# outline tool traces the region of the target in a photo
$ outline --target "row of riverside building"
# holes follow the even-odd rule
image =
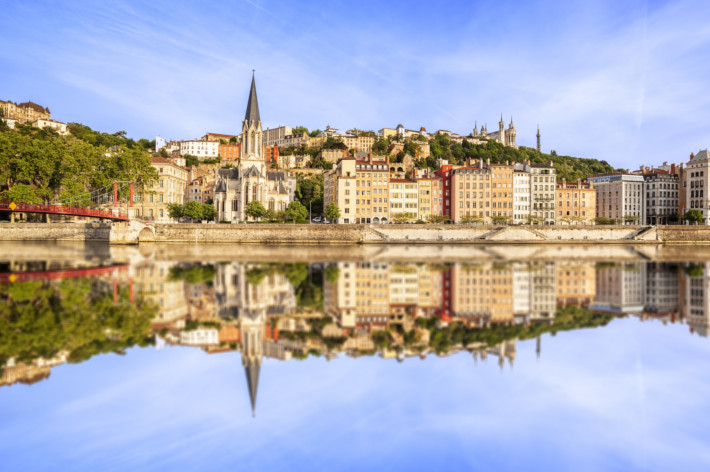
[[[440,169],[436,171],[413,169],[408,179],[391,173],[389,156],[378,156],[371,153],[358,153],[344,157],[324,176],[324,204],[336,203],[340,211],[337,223],[377,223],[451,220],[455,222],[526,224],[593,224],[598,216],[615,223],[664,225],[682,222],[682,216],[689,210],[697,209],[703,213],[703,224],[710,224],[710,206],[706,189],[710,188],[710,159],[706,149],[691,155],[687,165],[664,164],[656,168],[641,166],[640,170],[593,175],[582,181],[558,180],[553,163],[495,163],[471,158],[463,165],[452,165],[440,160]]]
[[[442,161],[438,171],[414,169],[410,178],[391,178],[389,156],[377,156],[370,153],[356,153],[355,156],[343,158],[324,176],[324,206],[334,202],[341,211],[336,223],[388,223],[394,221],[442,221],[492,223],[530,223],[553,224],[557,222],[592,223],[596,215],[596,192],[593,183],[557,181],[555,168],[552,162],[540,164],[506,162],[497,164],[471,158],[465,165],[455,166]]]

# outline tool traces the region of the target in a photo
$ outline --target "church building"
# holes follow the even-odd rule
[[[238,222],[248,220],[245,211],[250,201],[258,201],[268,210],[285,211],[288,205],[293,201],[296,187],[296,179],[286,172],[268,170],[265,158],[261,123],[256,91],[255,80],[253,75],[245,117],[242,127],[240,154],[237,167],[232,169],[221,168],[216,171],[214,200],[218,221]]]
[[[516,131],[513,123],[512,116],[508,129],[505,129],[505,125],[502,115],[499,124],[499,130],[492,132],[488,132],[486,125],[481,126],[480,133],[476,124],[471,136],[475,138],[478,137],[488,138],[506,146],[512,147],[518,150],[518,146],[516,143]]]

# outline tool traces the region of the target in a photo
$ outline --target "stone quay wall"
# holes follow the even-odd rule
[[[0,241],[81,241],[96,241],[105,242],[109,241],[112,228],[111,223],[2,223],[0,226]]]
[[[101,241],[113,244],[135,244],[139,242],[188,243],[210,244],[223,243],[252,244],[299,244],[322,245],[374,244],[448,244],[565,243],[588,244],[598,243],[669,244],[710,244],[710,226],[526,226],[428,225],[353,225],[225,224],[166,224],[148,225],[134,221],[107,223],[30,223],[0,224],[0,241]]]

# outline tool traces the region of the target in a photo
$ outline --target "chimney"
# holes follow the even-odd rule
[[[566,187],[566,178],[563,177],[562,180],[562,186],[561,188],[565,189]]]
[[[486,165],[487,167],[490,166],[490,158],[487,158],[486,161]]]
[[[672,163],[670,168],[670,172],[671,174],[675,174],[676,172],[676,165],[673,163]],[[664,164],[665,166],[665,163]]]
[[[694,153],[691,152],[690,157],[691,161],[695,156],[694,157]]]

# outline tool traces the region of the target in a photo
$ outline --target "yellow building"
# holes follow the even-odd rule
[[[356,208],[355,223],[386,223],[390,221],[389,192],[389,159],[386,157],[374,156],[371,152],[366,159],[356,161],[356,189],[355,202]]]
[[[451,177],[451,219],[458,222],[471,221],[489,222],[491,217],[491,169],[481,166],[453,169]]]
[[[173,221],[168,215],[167,204],[171,203],[182,204],[186,203],[189,171],[161,157],[153,157],[150,164],[158,171],[158,181],[150,188],[145,190],[143,195],[136,194],[134,206],[135,216],[157,222],[165,223]]]
[[[505,164],[490,164],[491,180],[491,219],[495,222],[508,222],[513,220],[513,177],[514,169],[513,165]]]
[[[564,178],[562,181],[557,183],[557,222],[571,224],[590,224],[596,216],[596,190],[593,183],[579,181],[568,183]]]

